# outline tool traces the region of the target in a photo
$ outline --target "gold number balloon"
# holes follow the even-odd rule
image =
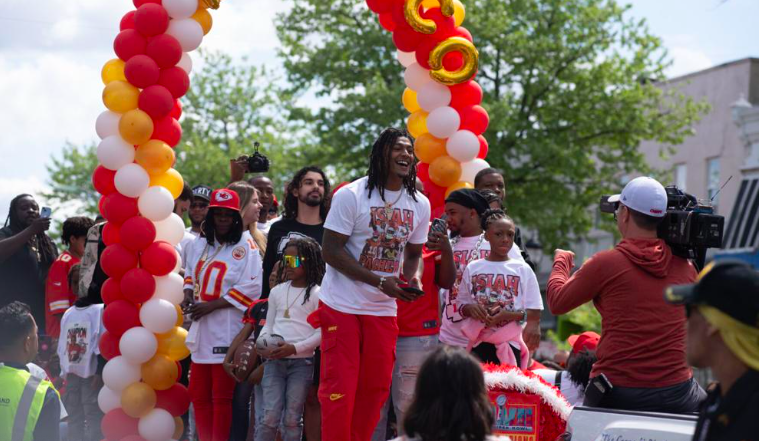
[[[407,23],[416,31],[425,34],[432,34],[436,32],[437,27],[434,21],[430,19],[426,19],[422,18],[419,12],[420,5],[423,3],[423,0],[406,0],[404,7],[404,13]],[[440,0],[441,13],[446,17],[450,17],[455,14],[454,0]]]
[[[445,85],[453,85],[462,83],[467,81],[477,72],[479,54],[473,43],[462,37],[451,37],[438,44],[435,49],[431,51],[429,58],[429,63],[431,67],[430,76],[436,81]],[[447,71],[443,65],[443,59],[446,54],[456,51],[461,52],[464,61],[462,67],[456,71]]]

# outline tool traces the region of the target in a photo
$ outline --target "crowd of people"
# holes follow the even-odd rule
[[[758,409],[758,272],[736,262],[709,266],[699,275],[691,262],[675,255],[656,233],[668,203],[663,186],[652,178],[636,178],[609,202],[617,204],[616,221],[623,240],[613,249],[595,255],[574,272],[573,252],[557,250],[545,295],[552,314],[562,314],[591,301],[602,315],[602,333],[586,332],[569,337],[570,356],[546,367],[533,358],[541,340],[540,317],[544,306],[534,266],[524,248],[517,223],[505,212],[505,176],[491,167],[477,173],[474,189],[460,189],[447,194],[444,215],[433,220],[423,184],[416,178],[413,142],[403,130],[385,129],[373,145],[366,175],[334,187],[319,166],[304,166],[289,181],[279,201],[271,179],[263,175],[248,179],[245,158],[230,160],[230,184],[224,189],[188,182],[175,203],[175,212],[190,224],[177,247],[184,284],[183,310],[190,357],[182,362],[182,383],[188,387],[192,403],[182,439],[209,441],[234,440],[404,440],[491,440],[493,417],[479,362],[529,368],[560,391],[570,404],[671,413],[702,412],[695,439],[757,439],[745,436]],[[61,254],[47,233],[51,224],[31,194],[14,197],[0,236],[0,401],[0,429],[0,440],[101,440],[98,394],[105,360],[99,350],[107,277],[100,264],[107,221],[74,216],[63,223],[60,241],[66,248]],[[707,394],[693,378],[690,366],[712,367],[720,385]],[[585,394],[597,384],[611,384],[604,394]]]

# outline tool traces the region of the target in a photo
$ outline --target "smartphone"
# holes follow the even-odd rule
[[[50,207],[42,207],[40,214],[40,217],[46,219],[50,217],[52,213],[52,211]]]
[[[434,219],[432,222],[430,230],[432,231],[438,232],[446,234],[447,229],[446,214],[440,218]]]

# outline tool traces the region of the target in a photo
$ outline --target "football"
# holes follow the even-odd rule
[[[282,336],[275,334],[267,334],[263,335],[260,335],[256,342],[256,349],[261,356],[266,358],[270,356],[272,351],[285,343],[285,341]]]
[[[255,341],[251,339],[244,342],[243,344],[239,345],[234,355],[234,361],[236,368],[234,372],[239,382],[245,381],[254,369],[256,369],[258,357],[255,350]]]

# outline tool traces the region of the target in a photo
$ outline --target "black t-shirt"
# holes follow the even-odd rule
[[[734,383],[725,396],[721,396],[721,390],[719,385],[708,394],[707,398],[701,405],[699,418],[693,440],[698,441],[716,440],[725,441],[758,440],[758,393],[758,371],[749,369],[748,371]]]
[[[269,283],[269,278],[273,268],[277,261],[281,259],[283,251],[287,244],[291,239],[306,237],[310,237],[314,239],[321,245],[324,228],[323,224],[313,225],[302,224],[294,219],[287,219],[283,218],[273,224],[270,228],[267,238],[267,248],[263,263],[263,283],[262,298],[268,298],[270,290]]]
[[[45,282],[49,268],[52,262],[39,264],[35,254],[27,243],[14,254],[0,264],[0,307],[15,301],[20,301],[29,305],[38,327],[44,333],[45,325]],[[5,239],[15,235],[10,227],[5,227],[0,230],[0,239]]]

